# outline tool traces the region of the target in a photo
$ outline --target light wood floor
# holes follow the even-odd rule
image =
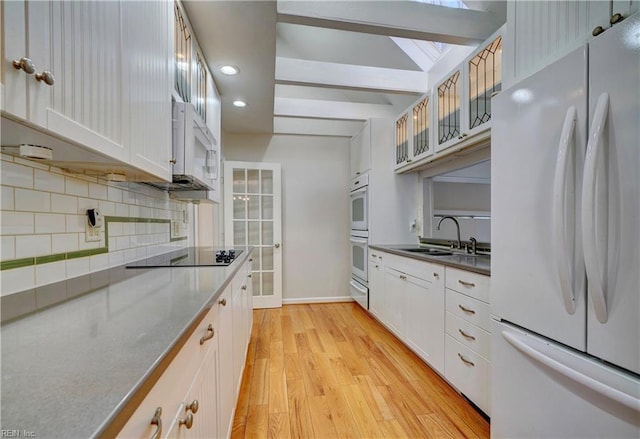
[[[489,424],[442,379],[376,321],[354,303],[333,304],[289,305],[279,309],[255,310],[253,331],[231,438],[489,438]]]

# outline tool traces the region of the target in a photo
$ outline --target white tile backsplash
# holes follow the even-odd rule
[[[99,199],[106,200],[107,198],[107,186],[100,184],[93,183],[89,183],[88,189],[89,191],[89,197],[93,199]]]
[[[70,259],[66,261],[66,270],[67,278],[71,278],[83,275],[90,273],[90,259],[91,258],[87,257],[80,258]]]
[[[16,212],[6,211],[2,210],[0,217],[0,235],[15,235],[30,234],[34,233],[34,214],[32,213]]]
[[[35,213],[35,233],[39,234],[48,233],[64,233],[66,229],[66,223],[64,214],[57,214]]]
[[[66,278],[66,261],[62,260],[62,261],[53,262],[44,264],[35,265],[35,285],[40,286],[45,285],[63,280]]]
[[[89,183],[86,181],[71,177],[67,176],[65,179],[65,190],[66,194],[71,195],[82,197],[88,197],[88,187]]]
[[[107,191],[108,189],[108,200],[111,201],[118,203],[122,203],[123,199],[122,190],[111,186],[108,186]]]
[[[2,236],[0,239],[0,246],[1,256],[2,260],[6,260],[15,259],[15,236]]]
[[[34,169],[34,189],[39,190],[50,192],[65,193],[65,178],[58,174],[53,173],[39,169]]]
[[[27,189],[15,188],[15,211],[42,212],[51,212],[51,193]]]
[[[106,252],[105,254],[94,255],[90,257],[90,266],[91,272],[93,272],[109,268],[109,256]]]
[[[9,270],[4,270],[0,271],[0,295],[5,296],[17,292],[26,290],[35,287],[35,266],[29,266],[27,267],[17,268]]]
[[[0,177],[0,179],[2,186],[8,186],[26,188],[33,188],[33,168],[14,163],[10,163],[2,160],[2,171]]]
[[[66,233],[74,233],[85,232],[85,223],[88,221],[86,215],[66,215]]]
[[[78,198],[73,196],[58,194],[51,194],[51,212],[58,213],[77,213],[78,209]]]
[[[17,259],[51,254],[51,235],[47,234],[41,235],[26,235],[16,236],[16,240],[15,244],[16,248],[16,257]]]
[[[184,217],[189,204],[170,200],[168,193],[143,184],[107,182],[98,178],[78,175],[48,165],[1,154],[0,166],[1,184],[0,240],[2,261],[53,255],[63,255],[73,252],[94,249],[102,249],[106,247],[104,227],[101,242],[85,242],[86,209],[98,208],[104,216],[111,217],[166,219]],[[169,224],[121,222],[110,220],[109,225],[109,238],[108,253],[33,265],[21,268],[0,270],[2,295],[21,291],[61,280],[68,279],[186,246],[187,240],[170,243]]]
[[[79,250],[78,243],[79,237],[85,238],[81,234],[75,233],[65,233],[61,234],[52,234],[52,254],[72,252]]]
[[[9,210],[14,211],[14,189],[11,187],[4,187],[3,185],[0,195],[1,198],[0,203],[2,211]]]

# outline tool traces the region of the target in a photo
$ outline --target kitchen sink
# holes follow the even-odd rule
[[[444,250],[437,249],[431,248],[411,248],[409,249],[401,249],[404,251],[415,253],[419,253],[428,255],[433,256],[444,256],[451,255],[454,253]]]

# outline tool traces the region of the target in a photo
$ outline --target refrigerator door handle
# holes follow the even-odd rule
[[[571,279],[570,258],[567,249],[565,219],[565,205],[567,164],[569,159],[571,141],[574,137],[577,115],[577,107],[573,105],[567,110],[561,134],[556,162],[553,191],[553,206],[552,210],[553,232],[553,243],[555,247],[556,265],[560,283],[560,288],[565,308],[568,314],[573,315],[576,310],[575,296]]]
[[[516,349],[536,361],[575,382],[627,407],[635,411],[640,411],[640,399],[623,392],[575,370],[556,360],[548,356],[531,346],[520,336],[510,333],[506,331],[502,331],[503,338]]]
[[[596,183],[598,158],[601,141],[608,114],[609,100],[608,92],[599,95],[592,123],[588,141],[584,169],[582,197],[582,235],[585,265],[588,282],[596,317],[600,323],[606,323],[608,319],[607,306],[602,276],[601,276],[596,243],[597,237],[595,220],[596,192]]]

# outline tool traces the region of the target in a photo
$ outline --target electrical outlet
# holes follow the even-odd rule
[[[85,242],[97,242],[101,241],[101,234],[102,228],[93,227],[86,222],[85,225]]]

